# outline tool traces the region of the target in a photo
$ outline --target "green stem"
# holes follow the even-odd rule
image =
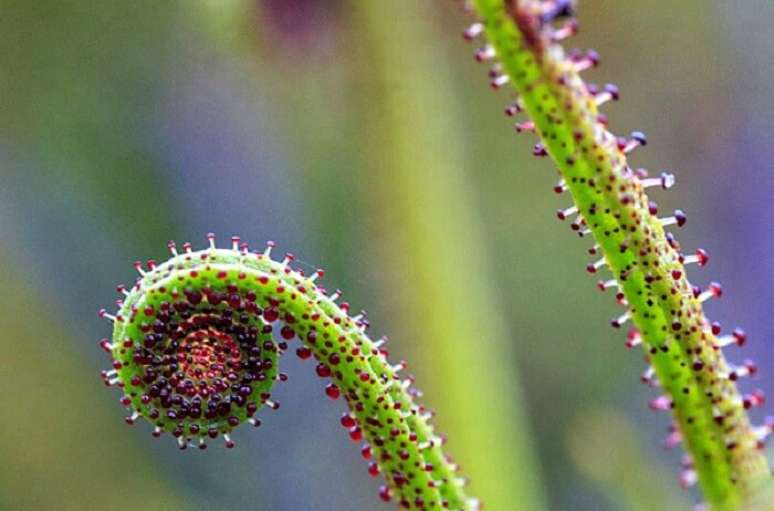
[[[449,461],[442,449],[443,440],[429,422],[431,414],[413,400],[418,394],[411,378],[401,377],[402,364],[392,365],[386,359],[386,350],[366,334],[368,320],[362,315],[351,317],[345,304],[340,305],[314,282],[323,272],[307,277],[290,266],[291,256],[277,262],[270,258],[270,247],[262,253],[250,252],[235,240],[233,249],[216,249],[212,236],[210,249],[176,255],[162,265],[149,264],[147,273],[137,264],[143,276],[128,294],[116,315],[101,313],[114,322],[113,343],[102,343],[114,357],[114,370],[105,373],[106,383],[123,388],[125,405],[130,409],[129,423],[142,415],[156,427],[155,433],[170,432],[184,449],[195,440],[203,447],[208,439],[223,435],[227,448],[234,445],[229,433],[242,422],[260,423],[252,416],[263,406],[278,407],[269,393],[275,381],[284,379],[277,372],[277,356],[287,347],[272,336],[273,327],[286,340],[297,337],[303,345],[298,353],[301,358],[315,357],[319,376],[333,380],[325,389],[330,398],[344,397],[351,411],[341,419],[354,441],[367,440],[373,465],[368,470],[374,475],[381,471],[389,485],[381,490],[383,500],[395,499],[403,508],[471,511],[477,508],[476,501],[467,496],[455,464]]]
[[[649,212],[649,202],[641,182],[628,167],[625,153],[599,120],[596,102],[579,75],[577,60],[570,59],[551,38],[552,27],[540,19],[545,3],[533,1],[474,0],[474,6],[504,73],[519,94],[519,102],[532,121],[544,147],[557,166],[584,222],[604,254],[604,265],[612,272],[628,304],[627,312],[636,327],[665,395],[656,405],[670,407],[706,499],[713,509],[735,509],[745,500],[753,484],[769,474],[767,462],[760,450],[759,440],[748,419],[743,399],[734,383],[733,370],[726,361],[686,275],[678,244],[666,235],[661,221]]]

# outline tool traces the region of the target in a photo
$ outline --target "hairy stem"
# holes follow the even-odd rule
[[[350,317],[348,304],[339,304],[314,282],[323,275],[321,269],[308,277],[291,267],[292,255],[278,262],[270,258],[271,244],[261,253],[250,252],[235,237],[233,249],[215,249],[214,237],[210,237],[211,248],[194,253],[187,244],[185,253],[179,254],[171,244],[174,257],[160,266],[150,261],[146,272],[138,262],[137,267],[143,276],[127,294],[116,315],[101,313],[114,322],[113,341],[101,343],[114,356],[113,369],[103,374],[107,384],[120,386],[125,394],[122,403],[130,409],[129,424],[142,415],[155,426],[154,433],[170,432],[184,449],[195,439],[202,448],[208,439],[223,435],[227,447],[234,447],[229,433],[242,422],[260,423],[253,415],[262,407],[278,408],[270,392],[275,381],[285,380],[277,371],[278,355],[287,348],[287,341],[297,337],[302,344],[296,352],[303,360],[314,356],[318,376],[332,380],[325,392],[331,399],[345,398],[350,410],[341,420],[354,441],[366,440],[362,455],[371,461],[370,474],[383,473],[388,485],[379,492],[383,500],[393,499],[406,509],[476,510],[477,502],[466,495],[461,478],[442,450],[443,440],[428,422],[433,415],[413,401],[419,393],[412,385],[414,380],[400,375],[404,364],[390,365],[382,341],[374,341],[365,333],[369,323],[363,313]]]
[[[694,466],[687,477],[697,477],[707,501],[715,509],[735,509],[742,503],[754,482],[769,475],[767,462],[761,451],[761,432],[750,425],[745,409],[756,401],[741,395],[734,381],[750,368],[738,369],[727,363],[720,348],[727,343],[714,332],[704,314],[700,302],[708,295],[695,293],[687,278],[679,245],[664,229],[664,224],[685,222],[681,213],[668,220],[656,218],[644,190],[644,180],[627,165],[626,152],[646,142],[636,134],[631,141],[622,141],[613,136],[600,121],[596,98],[578,74],[585,68],[596,64],[596,55],[567,55],[555,41],[550,6],[560,2],[474,0],[473,4],[491,46],[482,50],[480,58],[497,57],[503,72],[492,81],[495,88],[510,82],[519,94],[518,109],[522,107],[532,121],[524,129],[534,129],[543,142],[535,147],[535,155],[548,154],[555,162],[580,216],[576,222],[591,233],[605,259],[589,266],[589,272],[609,268],[627,304],[627,311],[614,325],[619,325],[631,318],[665,394],[653,402],[653,407],[672,409],[676,427]]]

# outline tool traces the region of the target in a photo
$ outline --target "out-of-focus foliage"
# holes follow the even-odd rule
[[[668,483],[676,481],[674,474],[668,474],[652,463],[652,449],[645,449],[640,444],[632,423],[621,414],[607,409],[598,408],[580,411],[567,430],[566,437],[567,447],[572,460],[580,472],[598,485],[599,489],[620,509],[629,509],[633,511],[645,511],[655,509],[689,509],[688,500],[676,485]]]
[[[4,289],[13,296],[0,311],[0,324],[8,351],[0,369],[2,384],[0,399],[5,426],[0,444],[0,455],[5,462],[0,466],[0,509],[94,509],[107,506],[111,509],[137,509],[161,510],[182,508],[175,500],[172,486],[137,438],[121,437],[125,429],[115,416],[116,411],[104,406],[96,406],[101,390],[86,360],[72,355],[78,333],[75,325],[64,318],[44,296],[35,299],[29,289],[31,283],[19,277],[4,254],[0,254],[0,276]]]
[[[392,358],[406,358],[423,389],[476,491],[505,511],[500,497],[507,481],[528,480],[550,509],[648,508],[644,500],[674,494],[680,454],[660,449],[669,419],[646,411],[653,390],[640,386],[641,353],[625,351],[620,333],[609,329],[606,320],[617,312],[611,296],[599,295],[584,271],[586,246],[555,221],[552,211],[565,204],[550,191],[555,173],[548,162],[530,158],[531,140],[516,137],[501,113],[509,98],[489,92],[484,69],[470,60],[471,49],[458,35],[468,20],[453,3],[380,2],[379,6],[341,1],[104,2],[0,0],[0,297],[0,415],[5,425],[0,440],[0,507],[4,509],[263,509],[305,511],[382,509],[358,452],[336,422],[344,404],[328,402],[310,366],[285,357],[291,381],[277,392],[283,409],[266,417],[261,430],[237,432],[238,450],[178,453],[171,441],[153,442],[145,425],[126,428],[116,392],[104,389],[96,373],[107,364],[95,341],[110,331],[94,312],[112,304],[114,283],[132,281],[131,260],[163,257],[166,239],[203,241],[203,233],[238,234],[256,246],[271,237],[310,265],[328,268],[327,285],[342,288],[354,308],[368,308],[373,331],[390,335]],[[691,221],[680,237],[685,247],[705,246],[713,256],[709,267],[694,274],[700,284],[717,277],[724,282],[725,297],[709,311],[729,328],[741,322],[751,337],[743,355],[759,359],[762,374],[753,385],[772,392],[773,359],[764,348],[765,334],[774,331],[765,306],[772,301],[771,201],[774,49],[766,35],[774,16],[771,2],[708,4],[702,1],[629,3],[582,0],[580,37],[570,44],[599,49],[604,62],[590,80],[617,82],[623,101],[607,108],[614,130],[645,130],[651,143],[635,160],[654,171],[668,166],[678,175],[678,187],[658,199],[662,209],[683,208]],[[445,350],[463,346],[471,373]],[[427,306],[445,295],[449,299],[440,318]],[[519,453],[526,448],[537,454],[538,471]],[[478,298],[459,298],[468,280]],[[588,409],[613,410],[601,420]],[[599,477],[597,467],[616,466]]]
[[[373,252],[383,257],[389,291],[407,321],[398,333],[405,339],[414,339],[412,361],[421,381],[428,380],[427,397],[439,410],[438,425],[453,437],[448,447],[468,474],[477,474],[472,486],[473,495],[479,492],[493,509],[504,509],[518,501],[522,510],[542,508],[542,488],[529,433],[524,424],[521,390],[516,369],[499,364],[502,357],[515,361],[515,351],[509,338],[491,271],[491,256],[483,236],[477,197],[472,192],[472,178],[465,173],[464,128],[454,100],[448,52],[433,44],[434,37],[426,32],[434,11],[430,6],[417,10],[417,16],[389,26],[383,22],[395,9],[406,10],[417,5],[408,0],[388,4],[372,3],[354,18],[362,45],[356,55],[363,62],[380,61],[382,65],[362,82],[369,96],[383,98],[364,120],[365,166],[374,185],[364,192],[377,215],[379,224],[400,226],[391,237],[374,241]],[[437,81],[427,81],[421,73],[430,66],[436,70]]]

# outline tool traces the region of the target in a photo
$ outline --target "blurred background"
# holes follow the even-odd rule
[[[471,485],[492,511],[559,509],[686,509],[699,498],[676,484],[680,453],[662,447],[669,420],[646,409],[655,392],[639,383],[643,354],[625,349],[623,334],[608,327],[619,309],[585,272],[587,244],[555,219],[554,210],[569,204],[551,191],[557,175],[550,162],[531,158],[531,136],[517,136],[502,113],[509,94],[489,91],[486,74],[460,35],[469,20],[454,2],[308,0],[158,2],[4,0],[0,2],[0,341],[0,508],[10,510],[89,509],[343,511],[390,509],[375,498],[378,485],[337,421],[344,403],[328,401],[311,367],[289,356],[282,361],[291,381],[276,391],[282,410],[264,414],[261,431],[237,431],[238,448],[179,453],[172,439],[152,440],[147,424],[126,428],[116,389],[105,389],[97,374],[109,362],[96,343],[111,330],[95,313],[115,300],[115,283],[133,281],[132,260],[165,257],[167,239],[203,244],[205,232],[240,236],[256,247],[271,238],[306,264],[327,268],[326,287],[342,288],[355,309],[368,308],[374,335],[389,334],[393,359],[406,359]],[[728,349],[731,360],[756,359],[761,375],[741,386],[774,394],[774,350],[765,349],[774,332],[770,306],[774,301],[774,171],[774,49],[770,37],[774,3],[764,0],[741,2],[583,0],[580,9],[581,34],[569,44],[600,50],[604,65],[586,75],[591,82],[619,84],[623,100],[606,108],[614,132],[641,130],[649,135],[649,146],[634,153],[633,164],[677,173],[677,188],[654,196],[664,210],[683,208],[690,218],[679,238],[688,251],[700,246],[712,254],[709,267],[690,271],[695,283],[723,282],[724,299],[707,307],[710,317],[747,330],[750,341],[743,351]]]

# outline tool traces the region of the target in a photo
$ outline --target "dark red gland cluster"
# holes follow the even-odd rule
[[[280,405],[270,399],[273,382],[286,380],[286,375],[277,373],[277,361],[285,343],[275,340],[270,319],[275,313],[271,305],[264,307],[257,305],[255,293],[242,291],[231,285],[219,291],[206,287],[196,287],[197,269],[189,272],[189,282],[178,292],[163,287],[144,289],[141,278],[131,291],[119,286],[129,304],[114,316],[100,310],[100,315],[115,322],[113,342],[102,339],[99,345],[113,356],[112,369],[102,372],[103,381],[110,386],[115,385],[124,391],[120,401],[130,412],[125,421],[132,425],[141,416],[152,423],[154,437],[166,431],[176,437],[181,450],[196,440],[199,448],[206,449],[206,440],[223,436],[225,447],[230,448],[235,444],[228,433],[245,421],[257,426],[261,423],[254,416],[263,405],[275,409]],[[157,264],[150,262],[147,272],[138,264],[144,279],[152,279]],[[280,338],[288,339],[284,331]],[[174,245],[169,245],[175,256]]]
[[[141,413],[155,425],[154,435],[167,431],[178,437],[181,449],[187,446],[186,438],[199,438],[199,448],[206,448],[205,437],[215,438],[220,434],[224,435],[226,448],[234,445],[228,434],[234,427],[251,418],[263,404],[277,405],[269,400],[271,387],[276,377],[276,362],[279,348],[272,338],[270,325],[257,326],[257,317],[263,312],[245,298],[234,294],[226,297],[211,293],[188,292],[184,299],[172,304],[163,303],[158,311],[149,306],[140,313],[148,320],[140,329],[143,335],[141,344],[131,339],[112,351],[118,356],[113,363],[114,370],[123,372],[119,382],[112,381],[118,374],[106,374],[107,382],[120,384],[126,394],[121,401],[125,406],[140,404],[126,420],[131,425]]]

